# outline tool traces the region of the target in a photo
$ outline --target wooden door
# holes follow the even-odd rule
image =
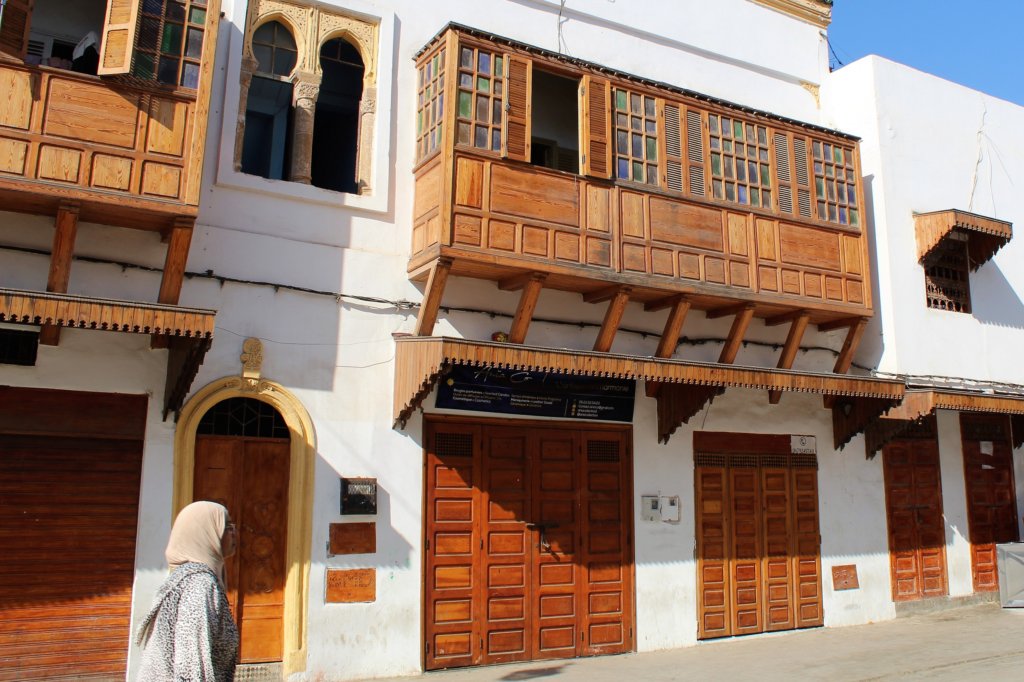
[[[933,438],[894,441],[883,448],[893,600],[899,602],[946,595],[948,591],[946,568],[945,542],[938,442]]]
[[[969,531],[972,548],[972,569],[974,589],[978,592],[999,590],[995,545],[1018,540],[1017,518],[1009,421],[1008,416],[961,413],[961,428],[967,495]]]
[[[234,557],[227,560],[225,567],[228,595],[240,634],[240,662],[245,663],[276,662],[283,658],[283,618],[286,569],[287,515],[290,444],[287,439],[201,435],[196,440],[194,499],[216,501],[225,505],[238,529],[238,549]]]
[[[705,448],[695,455],[695,484],[698,575],[698,638],[703,639],[816,626],[823,624],[820,564],[816,458],[812,455],[789,455],[789,437],[736,434],[699,434],[694,447]],[[713,452],[732,448],[738,453]]]
[[[431,669],[632,651],[633,643],[633,609],[630,520],[631,500],[627,435],[623,432],[458,423],[447,420],[428,424],[426,461],[425,666]]]

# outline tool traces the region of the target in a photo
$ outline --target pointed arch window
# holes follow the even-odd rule
[[[291,138],[293,85],[288,79],[296,65],[298,52],[295,40],[288,28],[278,21],[269,21],[259,26],[253,33],[252,48],[257,64],[249,89],[246,102],[245,125],[241,164],[243,172],[271,179],[284,179],[288,172],[289,142]]]
[[[357,168],[360,104],[363,89],[364,63],[357,49],[343,38],[335,38],[324,43],[320,51],[320,64],[322,71],[322,80],[316,106],[312,153],[311,184],[321,188],[350,193],[358,193]]]

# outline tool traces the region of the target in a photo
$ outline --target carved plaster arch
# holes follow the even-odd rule
[[[284,79],[299,70],[305,60],[306,48],[306,39],[294,23],[294,19],[290,15],[280,11],[274,10],[259,15],[250,25],[244,36],[243,49],[243,58],[256,59],[252,47],[253,34],[263,25],[273,21],[281,23],[291,34],[295,41],[297,51],[296,62],[291,72]]]
[[[284,676],[305,670],[307,653],[306,628],[311,546],[313,489],[316,446],[314,427],[308,413],[299,400],[280,384],[260,377],[262,347],[258,340],[248,339],[244,346],[242,375],[221,378],[208,384],[193,395],[182,409],[175,435],[173,516],[193,500],[196,431],[200,421],[209,409],[223,400],[236,397],[257,399],[274,407],[281,415],[289,429],[291,450],[289,478],[284,618]]]
[[[322,36],[318,43],[316,66],[318,74],[322,72],[319,56],[320,50],[326,43],[336,39],[344,40],[356,49],[363,63],[364,72],[363,85],[364,89],[375,81],[376,75],[372,67],[374,53],[370,51],[360,38],[347,28],[339,28]]]

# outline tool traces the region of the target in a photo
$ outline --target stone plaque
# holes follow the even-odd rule
[[[351,603],[374,602],[376,590],[376,569],[369,569],[327,569],[326,576],[326,603]]]
[[[366,522],[364,523],[331,523],[329,527],[329,555],[357,554],[371,554],[376,552],[375,522]]]
[[[856,565],[838,565],[832,567],[833,581],[833,587],[835,591],[859,589],[859,583]]]

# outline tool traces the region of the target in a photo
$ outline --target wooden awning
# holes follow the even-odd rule
[[[51,325],[68,328],[143,334],[166,338],[169,349],[168,374],[165,390],[164,417],[179,410],[212,341],[216,311],[177,306],[0,288],[0,322],[40,326]]]
[[[396,377],[394,412],[395,426],[404,426],[411,414],[431,391],[436,381],[446,367],[457,365],[661,382],[662,390],[658,392],[660,422],[663,412],[670,421],[685,421],[708,400],[726,388],[742,388],[810,393],[854,399],[870,399],[884,402],[887,407],[900,401],[906,389],[902,381],[842,375],[738,366],[562,349],[543,348],[442,337],[396,337]],[[659,434],[666,440],[674,428],[665,428],[659,423]],[[680,391],[693,395],[682,398]]]
[[[951,410],[961,412],[979,412],[1010,415],[1016,417],[1024,416],[1024,395],[967,392],[948,389],[908,389],[902,403],[891,408],[867,428],[865,435],[867,455],[871,458],[889,442],[900,437],[910,426],[923,420],[939,409]],[[1015,428],[1014,438],[1024,437],[1024,433],[1018,434]],[[1021,422],[1015,419],[1015,425]]]
[[[950,239],[967,240],[970,269],[975,270],[993,257],[996,252],[1012,238],[1012,223],[963,211],[950,209],[943,211],[915,214],[914,218],[915,222],[919,262],[923,260],[944,241]]]

